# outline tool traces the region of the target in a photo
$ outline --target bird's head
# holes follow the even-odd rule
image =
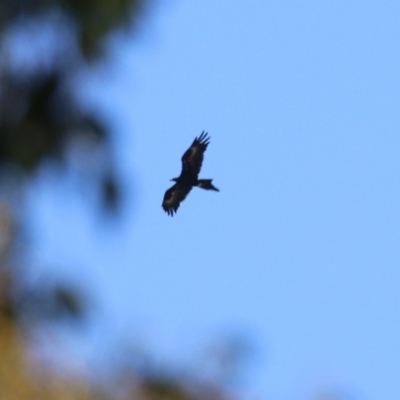
[[[178,180],[178,178],[173,178],[169,181],[172,181],[177,182]]]

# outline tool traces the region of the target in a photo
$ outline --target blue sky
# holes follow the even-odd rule
[[[94,335],[98,338],[140,337],[168,360],[191,361],[212,338],[228,331],[240,332],[250,337],[260,355],[247,380],[247,389],[260,397],[279,400],[311,398],[326,388],[341,388],[368,400],[399,399],[400,339],[400,213],[399,209],[400,103],[400,2],[350,1],[343,2],[297,1],[207,1],[197,2],[176,1],[155,8],[134,40],[117,34],[109,43],[114,65],[106,64],[83,88],[83,97],[99,106],[110,119],[118,136],[115,148],[119,169],[128,182],[129,201],[121,226],[109,235],[89,212],[80,197],[70,193],[68,182],[61,191],[42,183],[30,202],[39,224],[37,257],[49,265],[60,259],[64,260],[58,271],[91,286],[107,320]],[[193,190],[173,219],[161,210],[161,200],[171,178],[180,174],[180,156],[203,129],[212,136],[201,175],[213,179],[221,193]]]

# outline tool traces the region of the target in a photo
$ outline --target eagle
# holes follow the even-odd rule
[[[194,186],[207,190],[220,191],[212,183],[212,179],[198,179],[198,177],[202,164],[205,152],[209,143],[210,139],[207,133],[203,131],[200,136],[195,138],[188,150],[183,155],[181,159],[182,163],[182,169],[179,177],[170,180],[175,182],[175,184],[165,192],[162,204],[162,207],[168,215],[173,216],[177,211],[181,203],[186,197]]]

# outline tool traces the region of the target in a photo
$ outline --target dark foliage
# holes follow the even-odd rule
[[[109,123],[89,104],[84,104],[79,97],[76,85],[77,79],[83,71],[87,74],[99,62],[107,58],[104,44],[109,34],[123,28],[133,31],[151,0],[1,0],[0,5],[0,199],[8,199],[11,192],[23,193],[24,185],[35,180],[40,169],[52,169],[61,177],[71,169],[71,159],[79,161],[79,174],[90,179],[90,186],[96,191],[103,212],[116,211],[120,208],[122,191],[121,180],[115,171],[113,152],[113,135]],[[85,302],[81,294],[73,287],[63,284],[48,285],[40,282],[34,287],[27,285],[23,277],[24,266],[12,256],[19,258],[22,247],[15,251],[15,245],[24,226],[20,210],[14,208],[14,204],[5,203],[0,216],[7,215],[6,222],[0,220],[0,239],[14,244],[2,250],[0,265],[0,312],[13,319],[60,320],[81,320],[85,315]],[[10,220],[14,230],[11,235],[6,229]],[[19,203],[23,206],[23,199],[19,198]]]

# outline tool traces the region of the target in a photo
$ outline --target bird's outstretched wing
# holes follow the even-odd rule
[[[206,132],[203,131],[200,136],[195,138],[189,149],[184,153],[181,159],[182,163],[182,176],[189,175],[195,176],[197,178],[201,168],[205,152],[209,143],[210,137],[208,137]]]
[[[182,186],[175,184],[165,192],[164,198],[162,204],[163,209],[170,215],[173,216],[173,214],[177,212],[181,202],[185,199],[189,192],[191,191],[192,187],[188,185]]]

